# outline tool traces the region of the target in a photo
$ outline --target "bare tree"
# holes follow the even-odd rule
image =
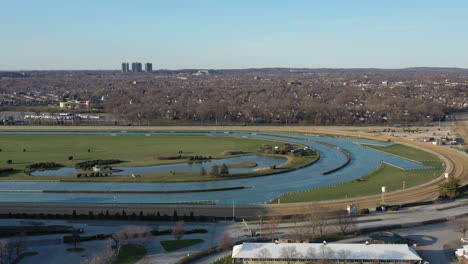
[[[1,240],[0,243],[0,264],[10,264],[14,262],[25,250],[25,248],[24,237],[20,236],[21,237],[16,237],[9,240]]]
[[[297,226],[289,231],[289,237],[294,240],[297,241],[301,242],[303,241],[307,241],[314,237],[314,234],[311,228],[307,226],[303,225],[299,225],[301,226]]]
[[[116,232],[111,235],[111,239],[114,243],[115,254],[113,255],[118,255],[122,246],[130,243],[135,244],[145,245],[151,239],[152,235],[148,228],[141,226],[129,226]]]
[[[72,232],[72,236],[71,236],[73,244],[74,244],[74,248],[76,249],[78,244],[80,243],[80,234],[78,230],[74,229]]]
[[[334,260],[336,258],[335,253],[332,249],[325,244],[323,245],[321,245],[320,248],[317,253],[317,259],[318,259],[316,263],[319,264],[328,264],[335,263]]]
[[[279,223],[278,218],[274,217],[271,218],[271,219],[264,223],[262,229],[264,233],[269,239],[273,240]]]
[[[281,248],[280,253],[280,257],[285,259],[286,263],[289,264],[290,264],[296,261],[294,260],[302,257],[302,256],[295,246],[285,246]]]
[[[80,264],[110,264],[114,262],[118,255],[118,252],[112,248],[112,242],[110,239],[106,241],[105,245],[104,250],[97,253],[88,258],[81,261]]]
[[[184,221],[177,221],[175,225],[172,228],[172,234],[176,240],[180,240],[184,235],[185,231],[184,225]]]
[[[340,213],[336,215],[336,227],[344,236],[351,228],[352,230],[355,226],[355,216],[351,214],[351,215],[346,214],[342,213]]]
[[[231,250],[235,243],[234,239],[230,236],[228,232],[224,232],[219,239],[217,247],[218,252],[219,251],[226,251]]]
[[[268,260],[271,258],[272,258],[271,252],[268,249],[264,248],[260,250],[259,251],[255,256],[255,258],[260,259],[260,261],[257,261],[261,264],[266,264],[271,261]]]
[[[330,213],[327,208],[321,207],[317,207],[313,209],[312,209],[310,214],[308,218],[310,224],[315,234],[319,235],[320,237],[323,236],[324,232],[328,226],[329,224]]]
[[[465,235],[468,230],[468,220],[464,219],[459,220],[455,221],[454,221],[449,224],[452,226],[453,230],[461,234],[463,239],[464,237],[465,239]]]

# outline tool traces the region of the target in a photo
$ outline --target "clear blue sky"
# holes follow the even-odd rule
[[[121,62],[153,62],[154,69],[284,67],[343,67],[347,68],[358,67],[397,68],[417,66],[458,67],[468,68],[468,1],[464,0],[340,0],[282,0],[141,0],[137,1],[123,0],[0,0],[0,70],[93,69],[118,69]]]

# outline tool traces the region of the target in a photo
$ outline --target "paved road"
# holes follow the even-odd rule
[[[106,241],[101,240],[99,241],[81,242],[78,247],[87,249],[83,252],[69,252],[65,249],[72,248],[73,244],[62,244],[64,234],[56,234],[58,235],[32,236],[26,238],[28,246],[26,251],[36,251],[41,254],[34,256],[30,256],[24,259],[20,264],[56,263],[79,264],[81,261],[105,250]],[[185,230],[205,228],[209,233],[185,235],[185,239],[198,238],[205,240],[202,243],[170,253],[165,252],[160,243],[163,240],[174,240],[173,235],[158,236],[154,236],[150,242],[146,245],[148,252],[147,256],[139,262],[139,264],[154,263],[162,263],[169,264],[174,263],[188,254],[192,254],[196,252],[216,245],[222,233],[229,230],[231,222],[220,222],[216,223],[185,223]],[[152,229],[156,227],[160,230],[169,230],[174,223],[168,222],[122,221],[77,221],[55,220],[44,220],[43,222],[49,225],[72,225],[76,228],[83,228],[86,232],[82,235],[109,234],[131,225],[147,226]],[[0,225],[4,226],[13,225],[21,225],[24,220],[8,219],[0,219]]]
[[[394,232],[398,234],[415,240],[419,242],[419,245],[415,249],[424,260],[434,264],[441,264],[456,263],[454,255],[454,249],[460,248],[462,245],[461,241],[459,240],[460,234],[453,231],[448,222],[436,224],[392,230]],[[366,236],[359,236],[361,237],[356,237],[339,241],[345,243],[363,243],[370,238]]]

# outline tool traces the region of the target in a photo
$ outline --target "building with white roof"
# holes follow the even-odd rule
[[[464,245],[463,248],[457,249],[455,252],[456,257],[459,259],[468,260],[468,245]]]
[[[414,249],[405,244],[365,244],[327,243],[245,243],[234,246],[232,256],[233,264],[284,264],[295,263],[293,264],[324,263],[323,261],[329,260],[333,263],[375,263],[398,264],[408,263],[415,264],[423,263],[423,261]]]

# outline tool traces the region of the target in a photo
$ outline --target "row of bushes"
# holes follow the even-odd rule
[[[168,155],[169,156],[160,156],[156,157],[156,159],[161,160],[172,160],[181,159],[182,157],[182,155],[176,155],[172,156]]]
[[[207,157],[195,155],[196,156],[191,156],[187,159],[192,160],[208,160],[212,159],[212,156]]]
[[[94,166],[99,165],[105,165],[121,163],[123,161],[116,159],[112,159],[104,160],[98,159],[100,160],[94,160],[77,163],[75,164],[75,168],[84,170],[88,170],[93,168]]]
[[[0,227],[0,237],[6,237],[22,235],[42,235],[55,234],[70,233],[74,230],[72,226],[54,225],[48,226],[10,226]]]
[[[63,167],[63,165],[61,164],[56,163],[52,162],[44,162],[40,163],[36,163],[25,166],[28,169],[32,170],[45,169],[49,169]]]
[[[186,222],[208,222],[220,220],[232,220],[232,217],[216,217],[199,215],[195,216],[192,211],[189,215],[178,216],[176,210],[172,216],[158,212],[154,213],[145,213],[141,211],[137,213],[128,214],[124,211],[111,214],[107,209],[105,212],[100,212],[96,214],[90,210],[88,214],[78,214],[74,210],[72,214],[50,214],[38,213],[40,214],[32,213],[16,213],[0,214],[0,218],[30,219],[69,219],[92,220],[130,220],[159,221],[175,221],[182,220]]]
[[[84,177],[103,177],[112,176],[112,173],[104,173],[94,172],[90,172],[92,173],[87,174],[89,173],[77,173],[77,177],[79,178]]]
[[[81,242],[97,240],[103,240],[107,239],[111,237],[111,234],[96,234],[98,235],[86,236],[81,236],[80,239]],[[150,233],[154,236],[168,235],[172,234],[172,230],[168,229],[169,230],[157,231],[150,231]],[[205,229],[192,229],[194,230],[190,230],[184,231],[184,234],[189,234],[206,233],[209,231]],[[72,243],[75,241],[74,240],[73,236],[64,236],[63,238],[63,242],[66,243]]]
[[[11,168],[0,168],[0,174],[3,173],[7,172],[11,172],[15,169]]]

